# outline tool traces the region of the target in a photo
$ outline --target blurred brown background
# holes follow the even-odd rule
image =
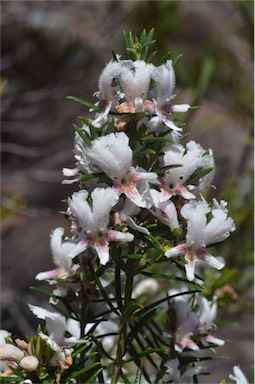
[[[220,378],[227,378],[234,364],[239,364],[252,381],[253,343],[253,320],[252,316],[253,298],[253,181],[252,177],[253,161],[253,2],[246,1],[71,1],[2,1],[1,23],[2,33],[1,99],[2,105],[2,137],[1,154],[2,158],[1,213],[2,261],[1,281],[2,289],[2,328],[7,329],[18,335],[32,334],[35,324],[26,303],[36,304],[42,299],[29,289],[30,285],[43,287],[42,283],[35,282],[34,277],[38,272],[53,268],[49,247],[49,233],[58,226],[69,227],[58,211],[66,208],[61,201],[77,189],[76,185],[62,185],[62,167],[73,167],[73,124],[78,122],[78,116],[88,114],[81,106],[65,99],[69,94],[95,102],[93,94],[97,89],[98,76],[111,57],[111,48],[124,55],[123,30],[140,34],[142,29],[155,27],[156,48],[161,56],[171,49],[174,58],[182,52],[183,56],[177,67],[176,102],[202,105],[201,109],[189,113],[185,120],[189,137],[214,150],[217,168],[215,183],[217,190],[214,194],[229,201],[229,210],[237,224],[237,232],[227,244],[219,249],[227,261],[231,275],[228,281],[231,292],[229,296],[227,309],[222,308],[218,321],[225,320],[219,330],[219,337],[231,339],[232,343],[222,347],[219,353],[231,356],[226,362],[213,363],[214,375],[203,382],[217,383]]]

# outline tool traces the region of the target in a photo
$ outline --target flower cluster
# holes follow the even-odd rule
[[[201,289],[190,291],[190,284],[202,288],[202,276],[201,261],[220,271],[224,266],[224,258],[212,256],[208,248],[228,238],[235,229],[235,224],[228,214],[226,202],[213,200],[210,204],[203,195],[211,187],[214,174],[214,157],[211,149],[207,150],[193,140],[181,145],[183,127],[174,116],[178,112],[188,112],[190,104],[174,104],[175,71],[173,61],[169,59],[163,64],[157,66],[145,61],[145,52],[152,36],[144,34],[136,45],[129,35],[127,41],[129,51],[140,49],[138,58],[123,60],[117,55],[106,65],[99,78],[96,105],[81,101],[95,112],[92,119],[82,117],[82,127],[76,128],[74,144],[75,169],[63,168],[64,183],[78,183],[80,190],[74,193],[66,200],[67,206],[63,213],[70,223],[70,232],[65,236],[63,227],[53,230],[50,243],[55,269],[37,274],[36,280],[45,280],[56,287],[50,295],[50,302],[55,308],[54,312],[30,305],[30,309],[38,318],[46,321],[47,329],[43,332],[39,329],[36,340],[35,358],[44,365],[44,370],[37,370],[36,380],[48,379],[65,382],[76,377],[83,382],[107,382],[107,377],[112,384],[127,382],[124,364],[131,361],[138,366],[137,378],[142,372],[147,382],[151,382],[139,356],[147,356],[155,372],[155,382],[170,374],[172,382],[177,383],[199,374],[201,369],[185,362],[182,357],[190,351],[223,345],[224,341],[213,336],[217,305],[215,296],[209,301],[199,293]],[[27,371],[24,364],[24,353],[13,345],[9,345],[17,356],[21,368]],[[162,296],[162,288],[156,276],[174,283],[168,287],[169,292]],[[170,294],[180,279],[186,286],[175,294]],[[158,267],[163,265],[168,274],[159,274]],[[148,356],[154,351],[159,358],[154,361]],[[155,319],[157,306],[162,315]],[[198,361],[197,357],[189,357],[191,363]],[[184,301],[183,296],[192,298]],[[4,345],[1,349],[7,354]]]

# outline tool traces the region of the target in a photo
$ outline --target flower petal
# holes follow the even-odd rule
[[[40,307],[32,305],[29,304],[29,307],[32,312],[37,316],[37,318],[45,320],[47,322],[49,334],[49,337],[58,344],[60,344],[63,338],[66,327],[66,321],[65,317],[56,312],[54,312],[48,311]]]
[[[114,205],[118,202],[119,198],[118,193],[112,188],[96,188],[91,194],[93,202],[92,215],[93,213],[93,228],[100,230],[106,229],[109,221],[109,214]]]
[[[44,280],[57,278],[59,275],[59,269],[53,269],[55,270],[45,271],[47,272],[42,272],[38,273],[35,277],[35,279],[40,281]]]
[[[193,193],[189,192],[187,188],[185,186],[181,185],[180,185],[174,189],[175,193],[181,196],[185,199],[189,200],[191,199],[195,199],[196,197]]]
[[[195,266],[197,259],[196,261],[196,256],[191,254],[186,254],[185,257],[187,264],[185,264],[185,269],[187,277],[188,280],[191,281],[194,279],[195,275]]]
[[[189,110],[190,106],[189,104],[182,104],[178,105],[172,105],[172,107],[171,108],[173,113],[180,112],[180,113],[185,112],[187,112]]]
[[[132,151],[129,145],[129,139],[127,135],[123,132],[118,132],[116,133],[112,133],[92,141],[91,146],[87,151],[87,155],[95,165],[99,166],[113,181],[116,178],[122,178],[130,168],[132,161]]]
[[[93,247],[96,251],[100,261],[100,264],[105,265],[109,260],[109,247],[108,242],[104,240],[101,240],[94,243]]]
[[[203,343],[205,341],[207,343],[211,343],[219,346],[223,346],[225,343],[225,341],[221,339],[213,337],[214,336],[208,335],[202,339]]]
[[[152,79],[156,82],[157,98],[157,106],[160,107],[167,103],[171,100],[173,89],[175,85],[175,73],[172,64],[172,60],[168,60],[163,64],[158,67],[155,68],[152,74]]]
[[[142,98],[142,99],[146,98],[151,78],[151,75],[153,71],[154,67],[152,64],[148,64],[142,60],[140,61],[138,60],[133,62],[127,61],[121,61],[122,66],[122,70],[119,79],[121,86],[122,90],[125,94],[127,100],[134,102],[136,98]]]
[[[99,89],[99,94],[100,98],[110,101],[113,99],[113,89],[111,85],[112,84],[112,80],[118,76],[121,70],[121,66],[119,62],[117,61],[110,61],[105,67],[100,76],[99,79],[98,85]]]
[[[217,270],[221,270],[225,265],[225,263],[224,263],[213,256],[205,250],[201,249],[196,252],[197,259],[198,258],[203,261],[208,263],[211,266],[217,269]]]
[[[86,250],[90,245],[89,241],[86,240],[86,238],[77,243],[76,246],[68,253],[68,257],[73,258],[75,257]]]
[[[235,225],[233,219],[229,217],[227,217],[227,212],[221,209],[213,209],[212,212],[213,217],[207,225],[204,231],[204,233],[206,244],[212,244],[217,243],[223,241],[231,235],[229,234],[235,230]]]
[[[195,250],[205,247],[206,243],[204,237],[204,228],[205,230],[207,220],[206,215],[210,212],[210,208],[206,202],[202,201],[195,201],[191,200],[191,201],[183,206],[181,210],[181,214],[187,221],[187,229],[186,242],[188,247],[191,246]]]
[[[68,177],[75,176],[79,173],[79,172],[78,168],[71,169],[67,168],[63,168],[62,172],[64,176]]]
[[[127,233],[122,232],[113,230],[109,230],[106,232],[106,236],[109,241],[115,241],[132,242],[134,239],[134,235],[130,233],[127,232]]]
[[[88,196],[88,192],[85,190],[81,190],[78,192],[76,192],[72,194],[71,198],[68,198],[68,200],[69,206],[72,212],[79,222],[80,226],[86,231],[92,227],[93,225],[93,217],[91,209],[87,201]]]
[[[132,180],[130,181],[137,182],[143,180],[147,181],[151,181],[152,182],[157,180],[158,176],[155,172],[133,172],[130,178]]]
[[[185,255],[187,251],[187,247],[186,244],[181,244],[175,247],[171,248],[165,252],[165,256],[169,258],[172,257],[180,255]]]
[[[135,204],[140,207],[141,207],[145,208],[147,205],[146,201],[144,200],[138,191],[138,189],[134,186],[128,186],[123,188],[123,193]]]
[[[134,220],[130,217],[128,216],[126,219],[126,224],[127,222],[128,226],[132,228],[132,229],[144,234],[149,235],[150,233],[148,229],[140,225],[136,224]]]

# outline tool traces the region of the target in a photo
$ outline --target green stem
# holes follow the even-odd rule
[[[87,299],[84,285],[85,283],[86,277],[85,273],[86,265],[86,260],[84,256],[82,258],[82,268],[80,286],[80,338],[83,338],[85,335],[86,317],[86,313]],[[85,358],[85,351],[81,351],[80,361],[83,361]],[[79,377],[79,382],[83,382],[83,376],[82,373]]]
[[[125,353],[125,344],[128,325],[129,319],[127,315],[124,315],[127,308],[131,305],[132,301],[133,279],[133,270],[132,266],[133,264],[133,260],[129,259],[127,263],[128,268],[126,274],[126,280],[125,293],[124,304],[122,312],[122,316],[120,320],[120,333],[118,341],[117,349],[116,358],[113,364],[113,369],[112,373],[111,384],[118,384],[121,375],[123,362],[123,357]]]

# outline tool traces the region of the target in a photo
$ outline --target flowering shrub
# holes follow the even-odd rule
[[[82,127],[76,127],[74,143],[75,169],[63,168],[64,183],[78,183],[80,190],[67,199],[67,208],[63,213],[70,224],[70,231],[67,235],[61,227],[52,231],[50,244],[55,269],[37,274],[36,280],[47,280],[54,289],[50,292],[39,291],[50,298],[51,310],[28,305],[36,317],[46,322],[45,328],[38,327],[37,334],[28,340],[12,339],[8,331],[2,331],[0,343],[3,382],[41,383],[165,383],[198,382],[198,376],[207,373],[198,363],[215,357],[202,355],[201,350],[215,348],[224,344],[224,340],[217,338],[215,321],[217,309],[217,298],[215,293],[209,298],[203,297],[203,284],[208,266],[221,270],[224,266],[223,258],[209,253],[209,247],[228,238],[236,226],[228,214],[226,201],[205,201],[204,192],[211,187],[214,174],[213,152],[192,141],[182,144],[183,135],[181,125],[174,114],[194,108],[187,104],[174,104],[175,66],[178,60],[168,59],[160,65],[151,64],[154,54],[149,55],[153,32],[144,31],[139,39],[125,33],[128,59],[124,60],[114,52],[112,60],[108,63],[99,78],[96,104],[73,97],[68,98],[87,106],[93,113],[93,119],[81,117]],[[235,367],[236,377],[229,375],[235,382],[242,373]]]

